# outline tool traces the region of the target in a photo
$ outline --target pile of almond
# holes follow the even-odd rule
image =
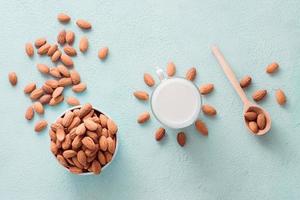
[[[59,163],[73,173],[78,174],[91,172],[95,174],[99,174],[102,168],[110,162],[116,150],[118,128],[114,121],[93,108],[91,104],[86,104],[81,107],[68,111],[55,122],[51,126],[49,133],[51,140],[51,151],[56,157]]]

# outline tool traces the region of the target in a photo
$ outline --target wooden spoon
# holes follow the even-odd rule
[[[249,111],[253,111],[259,114],[261,113],[265,114],[266,124],[265,128],[255,133],[249,128],[249,121],[244,118],[246,126],[251,133],[255,135],[263,135],[267,133],[270,130],[271,126],[271,119],[269,113],[261,107],[249,101],[242,88],[241,88],[239,83],[229,65],[222,54],[219,48],[215,46],[212,47],[212,52],[218,61],[224,72],[234,88],[240,97],[244,105],[243,114],[244,114]]]

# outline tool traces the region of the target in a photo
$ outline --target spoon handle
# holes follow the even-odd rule
[[[219,48],[217,46],[213,46],[212,48],[212,52],[213,54],[216,58],[223,70],[229,80],[236,91],[240,97],[243,103],[245,104],[249,104],[249,101],[242,88],[241,88],[239,83],[234,74],[234,73],[228,63],[225,59]]]

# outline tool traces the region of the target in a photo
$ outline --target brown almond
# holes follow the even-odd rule
[[[68,111],[64,116],[62,121],[62,125],[65,127],[69,127],[70,126],[72,122],[74,117],[74,113],[72,111]]]
[[[36,48],[38,48],[42,46],[47,42],[45,38],[39,38],[34,42],[36,43],[34,43]]]
[[[58,87],[59,86],[58,81],[53,79],[50,79],[48,80],[44,83],[54,89]]]
[[[101,125],[103,128],[107,127],[107,122],[108,118],[103,114],[99,114],[101,115],[99,116]]]
[[[47,54],[47,53],[51,46],[49,46],[51,45],[47,43],[45,44],[38,49],[37,53],[41,55]]]
[[[247,75],[248,76],[243,77],[240,81],[240,85],[242,88],[246,88],[247,87],[251,84],[252,80],[252,78],[251,77]]]
[[[50,143],[50,148],[51,152],[55,155],[57,155],[58,149],[55,143],[53,142]]]
[[[137,99],[145,101],[149,99],[149,96],[147,92],[143,91],[136,91],[133,93],[134,95]]]
[[[34,55],[34,49],[32,44],[30,43],[26,43],[25,46],[25,51],[28,56],[31,57]]]
[[[43,64],[37,64],[37,68],[40,72],[44,74],[48,74],[50,71],[49,67],[47,65]]]
[[[73,31],[66,31],[66,36],[65,34],[66,42],[71,45],[72,45],[75,39],[75,35]]]
[[[186,79],[192,81],[194,81],[196,77],[196,74],[197,72],[195,67],[193,67],[189,69],[186,74]]]
[[[202,120],[198,119],[197,121],[196,119],[195,126],[197,131],[203,135],[206,136],[208,135],[208,130],[206,125]]]
[[[64,13],[59,13],[57,16],[58,21],[62,23],[67,23],[71,20],[70,16]]]
[[[75,115],[75,114],[73,111],[74,117],[71,124],[68,126],[68,130],[70,133],[72,129],[75,128],[74,131],[75,133],[73,134],[76,134],[76,128],[74,127],[78,127],[80,125],[81,121],[81,119]]]
[[[82,143],[82,136],[76,136],[72,142],[72,149],[77,149],[81,147]]]
[[[44,114],[44,109],[43,105],[39,102],[38,101],[34,103],[33,106],[34,111],[39,114]]]
[[[57,68],[61,74],[65,77],[70,77],[70,73],[68,69],[68,68],[63,65],[58,65]]]
[[[60,45],[64,45],[66,41],[66,31],[65,30],[61,30],[58,34],[57,39],[57,41]]]
[[[262,113],[260,113],[257,117],[257,122],[256,120],[258,128],[261,130],[263,130],[266,126],[266,119],[264,114]]]
[[[161,127],[160,128],[156,130],[155,134],[155,138],[158,142],[159,140],[160,142],[161,138],[162,140],[165,135],[165,129]]]
[[[30,107],[28,107],[25,113],[25,118],[28,120],[32,120],[34,116],[34,111],[31,105]]]
[[[62,149],[64,150],[68,150],[71,146],[72,141],[70,137],[70,134],[67,134],[64,141],[62,143]]]
[[[62,54],[60,50],[56,50],[54,54],[53,54],[51,58],[52,62],[56,62],[60,59],[61,55]]]
[[[214,89],[214,84],[210,83],[206,83],[208,84],[202,84],[204,85],[200,86],[200,92],[203,96],[204,95],[211,93]]]
[[[86,132],[86,128],[83,122],[82,124],[81,122],[80,126],[79,124],[77,128],[76,126],[76,135],[84,135]]]
[[[83,150],[79,150],[81,151],[78,151],[77,155],[77,159],[80,164],[84,166],[88,165],[87,164],[87,158]]]
[[[86,103],[88,104],[85,104],[80,108],[79,113],[79,117],[81,118],[85,117],[88,113],[90,113],[93,108],[91,104],[90,103]]]
[[[174,63],[173,62],[169,62],[167,65],[167,67],[166,71],[168,76],[171,77],[175,75],[176,71],[176,67]]]
[[[35,88],[36,90],[36,84],[34,83],[30,83],[26,85],[24,89],[24,93],[26,94],[30,94]]]
[[[94,174],[100,174],[101,172],[101,166],[99,162],[100,161],[95,160],[92,162],[91,169]]]
[[[249,129],[254,133],[257,133],[258,131],[258,126],[256,122],[252,121],[250,121],[248,125],[249,125]]]
[[[115,150],[115,146],[116,148],[115,144],[116,145],[114,140],[110,137],[108,137],[107,140],[108,148],[107,148],[110,153],[113,154]]]
[[[88,149],[93,150],[97,147],[96,146],[92,138],[88,137],[84,137],[82,140],[82,144],[88,148]]]
[[[80,75],[76,70],[72,70],[70,73],[70,76],[72,80],[72,83],[75,85],[79,84],[81,80]]]
[[[284,105],[286,102],[286,96],[284,92],[282,91],[284,90],[279,89],[277,91],[276,89],[275,97],[276,95],[276,99],[279,105]]]
[[[264,98],[267,94],[267,90],[265,90],[261,89],[263,90],[258,90],[253,93],[252,96],[253,100],[257,101],[261,101],[263,98],[264,100]]]
[[[203,104],[201,108],[203,112],[203,113],[209,116],[215,116],[217,113],[216,109],[212,106],[208,104],[204,104],[204,106]]]
[[[40,98],[44,93],[44,92],[41,88],[37,88],[31,92],[30,97],[32,100],[36,100]]]
[[[97,122],[96,124],[93,120],[89,119],[85,119],[87,120],[84,120],[84,124],[87,129],[91,131],[93,131],[97,130],[98,127]]]
[[[109,51],[108,47],[104,47],[102,48],[98,51],[98,55],[99,59],[103,60],[106,59],[107,55],[108,55],[108,51]]]
[[[84,83],[80,83],[76,85],[75,84],[72,88],[72,91],[76,93],[80,93],[86,90],[86,84]]]
[[[44,92],[44,93],[48,94],[52,94],[53,92],[53,88],[46,84],[45,83],[42,87],[42,88]]]
[[[154,86],[155,84],[155,82],[151,74],[147,73],[144,73],[144,80],[145,84],[149,86],[150,87]]]
[[[107,150],[108,146],[107,140],[105,136],[101,136],[99,140],[99,145],[101,150],[104,152]]]
[[[103,128],[101,132],[101,135],[107,137],[109,136],[107,128]]]
[[[79,46],[79,48],[82,53],[86,52],[88,48],[89,45],[88,38],[84,36],[80,39]]]
[[[58,45],[56,44],[52,45],[51,45],[47,53],[48,56],[53,56],[53,54],[57,51],[58,47]]]
[[[48,123],[46,122],[48,121],[42,120],[38,122],[37,122],[34,129],[36,132],[40,132],[47,127]]]
[[[76,56],[77,54],[76,50],[74,49],[76,48],[71,47],[73,46],[67,45],[66,46],[65,45],[63,49],[66,54],[70,56]]]
[[[74,64],[72,60],[68,55],[64,54],[62,54],[60,58],[62,63],[66,66],[69,67],[73,66],[73,64]]]
[[[186,141],[186,137],[184,132],[179,132],[177,135],[177,140],[178,144],[182,147],[185,145]]]
[[[63,153],[64,158],[71,158],[75,156],[77,156],[77,152],[73,150],[65,150]]]
[[[55,98],[52,98],[49,103],[50,106],[54,106],[59,104],[59,103],[63,102],[64,98],[64,96],[62,95],[59,96]]]
[[[141,124],[146,122],[150,119],[150,115],[149,112],[145,112],[141,114],[138,116],[137,122]]]
[[[8,78],[11,85],[14,86],[17,84],[18,80],[17,76],[15,72],[11,72],[8,74]]]
[[[278,71],[279,67],[279,64],[275,62],[274,62],[270,64],[266,67],[266,72],[270,74],[274,73],[274,72]]]
[[[66,101],[69,105],[74,106],[80,105],[80,104],[79,100],[74,97],[68,97],[66,100]]]
[[[61,78],[60,80],[59,78],[58,84],[59,82],[59,86],[64,87],[72,85],[72,81],[71,78]]]
[[[56,67],[52,67],[49,72],[49,74],[55,78],[61,78],[62,76],[59,71]]]
[[[103,167],[106,163],[106,158],[104,154],[100,151],[98,153],[98,160]]]
[[[107,127],[111,134],[113,134],[113,135],[117,133],[118,129],[117,125],[115,123],[112,119],[108,118],[107,123]]]
[[[252,111],[249,111],[245,113],[244,116],[246,120],[251,121],[255,121],[257,118],[257,113]]]
[[[57,155],[57,157],[56,157],[58,161],[62,166],[67,167],[68,167],[67,161],[65,159],[62,155]]]
[[[81,174],[82,173],[82,169],[81,169],[77,167],[69,167],[69,171],[74,174]]]
[[[53,91],[52,96],[53,98],[57,98],[59,96],[63,93],[64,87],[59,87],[57,88]]]
[[[77,26],[82,29],[91,29],[92,27],[91,23],[87,21],[82,19],[78,19],[76,22]]]
[[[48,104],[50,101],[52,97],[50,94],[46,94],[42,96],[39,100],[40,103],[44,104]]]
[[[59,128],[58,130],[57,128],[56,134],[57,140],[61,142],[64,140],[66,135],[64,129],[63,128]]]

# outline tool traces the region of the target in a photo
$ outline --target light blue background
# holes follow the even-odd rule
[[[1,93],[0,104],[0,140],[0,199],[6,200],[21,199],[125,199],[190,199],[244,199],[300,199],[300,144],[299,100],[300,68],[300,2],[296,0],[237,1],[203,0],[180,0],[78,1],[11,1],[1,1],[0,40],[0,89]],[[85,94],[77,95],[81,102],[90,102],[101,108],[114,118],[119,126],[120,149],[115,161],[102,175],[89,177],[72,175],[59,166],[49,151],[49,137],[47,132],[36,135],[33,130],[34,123],[40,118],[35,117],[34,122],[24,121],[24,111],[31,102],[23,93],[23,88],[29,81],[35,81],[40,85],[45,78],[40,75],[35,66],[38,62],[50,64],[49,59],[36,56],[31,61],[24,53],[24,44],[39,37],[47,37],[49,41],[54,42],[58,31],[63,28],[71,29],[76,32],[76,46],[80,35],[87,34],[91,44],[88,52],[84,57],[80,54],[74,59],[76,69],[82,74],[82,79],[89,86]],[[178,75],[184,75],[189,66],[196,66],[199,73],[196,81],[198,85],[208,82],[215,83],[215,91],[203,100],[217,107],[218,116],[214,118],[201,117],[207,122],[209,129],[209,137],[203,137],[192,128],[187,129],[187,145],[181,149],[176,142],[176,132],[168,130],[168,135],[161,144],[154,140],[154,131],[160,125],[152,118],[148,124],[141,126],[136,123],[137,114],[150,109],[148,105],[137,101],[132,95],[133,90],[139,89],[152,91],[143,84],[143,72],[154,73],[154,66],[165,66],[169,60],[173,60],[178,68]],[[260,88],[267,88],[270,94],[261,105],[269,111],[273,120],[272,132],[263,137],[254,137],[245,129],[241,115],[242,104],[211,54],[209,47],[213,44],[219,44],[239,78],[249,73],[254,79],[253,85],[246,91],[249,98],[254,90]],[[288,103],[284,108],[277,105],[274,99],[274,90],[281,87],[287,93]],[[50,123],[69,106],[64,104],[54,108],[47,107],[45,117]],[[88,19],[93,25],[93,30],[85,34],[73,24],[76,18]],[[265,66],[272,61],[280,62],[280,72],[273,76],[264,73]],[[62,11],[72,15],[72,23],[65,26],[57,22],[56,15]],[[104,45],[110,46],[109,58],[104,62],[100,62],[97,57],[97,50]],[[12,88],[6,79],[9,71],[16,71],[19,76],[19,82],[16,88]],[[65,95],[73,95],[72,91],[68,90]]]

